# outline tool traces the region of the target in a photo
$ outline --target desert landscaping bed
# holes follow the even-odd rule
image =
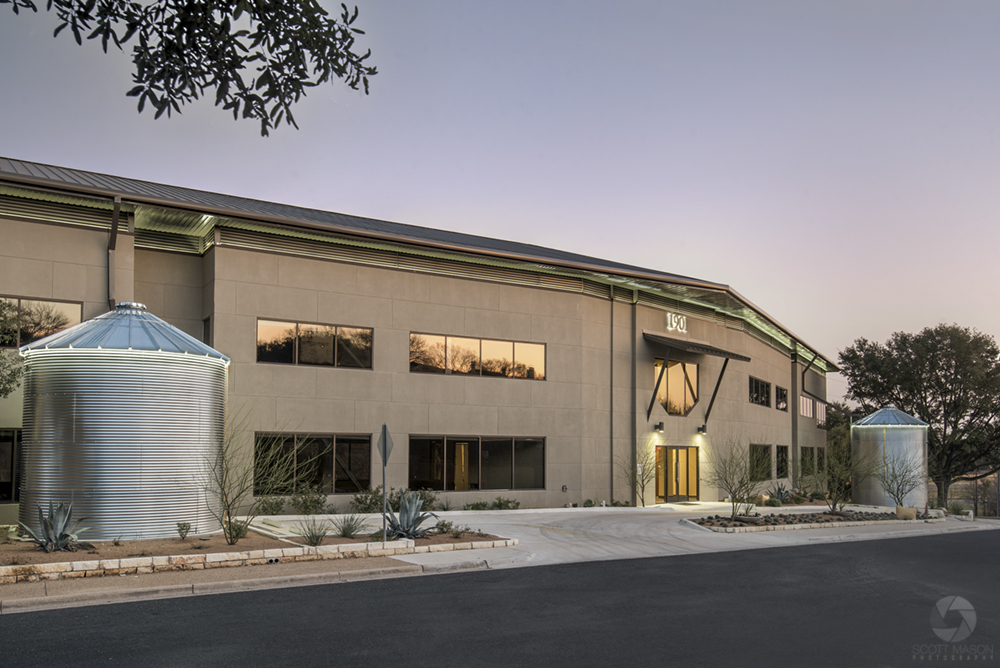
[[[157,572],[243,566],[282,562],[309,561],[376,556],[390,556],[428,552],[513,546],[517,541],[486,534],[466,533],[457,538],[450,533],[434,534],[422,539],[369,542],[369,536],[361,536],[351,539],[328,536],[320,547],[310,547],[292,541],[271,538],[251,532],[235,545],[228,545],[221,535],[180,539],[162,539],[143,541],[94,543],[95,550],[45,553],[30,543],[7,539],[0,542],[0,584],[69,578],[141,574]]]
[[[916,520],[900,520],[894,513],[880,512],[856,512],[834,513],[829,512],[809,513],[773,513],[739,517],[734,521],[730,515],[719,515],[691,520],[694,524],[713,531],[724,533],[736,533],[765,531],[815,529],[819,528],[911,524],[915,522],[943,522],[944,518],[933,518],[920,515]]]

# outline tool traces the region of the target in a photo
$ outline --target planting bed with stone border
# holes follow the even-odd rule
[[[928,523],[937,523],[944,522],[945,518],[939,518],[912,520],[902,520],[896,519],[855,521],[847,520],[806,523],[776,524],[763,524],[759,525],[745,524],[729,521],[727,517],[725,522],[731,526],[721,526],[722,521],[714,519],[712,524],[688,520],[680,520],[680,522],[700,529],[723,533],[742,533],[768,531],[801,530],[882,525],[905,525],[917,522]]]
[[[307,561],[414,554],[445,551],[508,547],[518,544],[516,539],[493,540],[417,545],[411,540],[365,543],[348,543],[315,547],[295,547],[237,552],[140,557],[52,563],[13,565],[0,567],[0,584],[88,577],[134,575],[168,571],[189,570]]]

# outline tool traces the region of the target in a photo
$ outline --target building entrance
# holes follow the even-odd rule
[[[664,503],[693,500],[697,500],[699,492],[698,487],[699,468],[698,447],[691,447],[664,446],[656,448],[656,503]]]

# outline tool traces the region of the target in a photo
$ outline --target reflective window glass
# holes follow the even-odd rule
[[[480,353],[480,339],[453,337],[447,337],[447,366],[450,373],[460,375],[479,375]]]
[[[787,412],[788,408],[788,390],[779,386],[775,386],[775,408],[780,411]]]
[[[409,489],[423,489],[444,490],[445,456],[444,438],[415,438],[411,437],[409,443]]]
[[[496,341],[485,339],[481,343],[481,364],[483,376],[508,377],[512,375],[513,367],[513,343],[508,341]]]
[[[19,430],[0,430],[0,503],[7,503],[17,501],[17,492],[16,486],[17,480],[17,457]]]
[[[254,494],[290,494],[295,490],[293,485],[295,456],[295,437],[291,435],[273,434],[258,434],[255,439],[254,458]]]
[[[332,493],[332,474],[331,457],[333,446],[333,439],[329,437],[297,437],[296,455],[295,490],[299,491],[304,487],[317,488],[327,494]]]
[[[525,378],[539,380],[545,380],[545,345],[537,344],[514,342],[514,363],[513,376],[519,378]]]
[[[512,439],[481,438],[481,488],[485,490],[501,489],[506,490],[512,488]]]
[[[544,489],[544,439],[532,439],[518,438],[514,439],[513,484],[513,489]]]
[[[815,448],[811,447],[801,447],[801,471],[802,475],[811,475],[816,472],[815,465]]]
[[[776,478],[787,478],[789,474],[788,457],[789,446],[780,446],[776,446]]]
[[[335,327],[323,325],[298,324],[298,364],[333,366],[334,362],[334,351],[337,331]]]
[[[771,450],[770,445],[750,444],[749,449],[751,475],[753,480],[758,481],[771,480]]]
[[[18,311],[18,299],[0,298],[0,347],[17,347],[18,343],[18,327],[17,323]]]
[[[257,324],[257,362],[294,363],[295,355],[296,327],[295,323],[259,320]]]
[[[410,372],[445,373],[446,368],[445,363],[445,336],[410,334]]]
[[[336,363],[338,367],[359,368],[372,368],[373,330],[368,328],[337,327],[337,350]]]
[[[479,440],[476,436],[472,438],[448,438],[446,444],[446,453],[447,471],[445,483],[445,489],[459,491],[480,489],[480,470],[479,465],[480,453]]]
[[[816,450],[816,466],[817,472],[822,473],[825,471],[825,448],[817,447]]]
[[[369,488],[371,481],[371,446],[369,437],[338,437],[336,439],[336,451],[334,465],[335,473],[334,492],[354,494]]]

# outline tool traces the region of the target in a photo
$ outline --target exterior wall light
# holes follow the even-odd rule
[[[659,433],[663,433],[664,431],[664,422],[659,422],[654,425],[654,431],[658,432]]]
[[[697,432],[700,434],[706,435],[707,433],[707,425],[703,425],[697,428]]]

